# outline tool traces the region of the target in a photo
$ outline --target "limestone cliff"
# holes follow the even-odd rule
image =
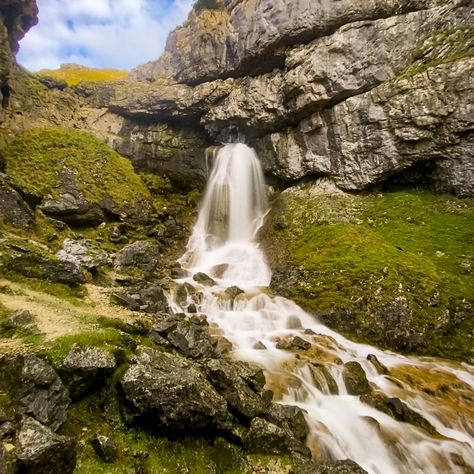
[[[473,91],[471,78],[473,65],[473,2],[424,0],[371,2],[350,0],[334,2],[269,2],[248,0],[218,2],[213,9],[195,9],[185,24],[170,35],[164,55],[159,60],[137,68],[130,78],[152,82],[136,88],[126,98],[119,92],[107,105],[118,113],[131,117],[180,122],[198,122],[215,140],[226,140],[235,132],[245,135],[263,158],[268,175],[287,183],[306,177],[329,176],[343,190],[361,190],[418,166],[436,189],[464,196],[473,195]]]

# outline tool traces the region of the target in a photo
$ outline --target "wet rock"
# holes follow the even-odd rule
[[[81,269],[92,271],[102,266],[110,264],[111,262],[109,255],[104,251],[94,247],[92,241],[85,239],[73,240],[75,239],[65,239],[63,243],[63,248],[56,255],[60,261],[68,262],[76,266]]]
[[[201,301],[201,293],[197,291],[195,287],[190,284],[186,282],[186,283],[182,284],[177,287],[176,296],[176,302],[183,308],[192,303],[197,304]]]
[[[212,267],[211,271],[211,275],[216,278],[222,278],[225,272],[226,272],[229,267],[229,265],[227,264],[221,264],[213,267]]]
[[[296,439],[304,443],[309,433],[309,428],[306,422],[305,415],[306,412],[302,409],[296,406],[284,405],[277,403],[272,403],[267,412],[266,416],[269,421],[291,432]]]
[[[34,223],[34,219],[32,211],[16,190],[11,187],[8,182],[8,178],[2,173],[0,173],[0,221],[21,229],[28,229],[32,227]]]
[[[376,370],[379,375],[386,375],[390,372],[389,371],[378,359],[375,355],[371,354],[367,355],[367,360],[372,363]]]
[[[243,441],[245,449],[252,453],[269,454],[285,454],[295,451],[310,457],[310,452],[305,446],[293,437],[291,433],[276,425],[261,418],[254,418],[251,422],[249,431],[244,437]]]
[[[27,310],[21,310],[14,313],[7,319],[3,325],[5,329],[16,329],[20,328],[32,333],[38,333],[40,332],[35,320],[35,317]]]
[[[290,471],[290,474],[357,474],[369,474],[363,468],[353,461],[348,459],[339,461],[324,463],[313,463],[313,470]]]
[[[236,286],[233,286],[226,289],[225,292],[231,299],[232,301],[233,302],[237,296],[244,293],[244,291],[240,289],[240,288]]]
[[[290,338],[283,338],[278,341],[276,345],[276,349],[289,350],[309,350],[311,347],[311,343],[298,336],[294,336]]]
[[[171,271],[171,278],[174,279],[179,279],[186,278],[188,275],[188,271],[182,268],[173,268]]]
[[[195,304],[190,304],[187,309],[187,312],[192,314],[196,314],[197,313],[197,309]]]
[[[209,286],[211,287],[216,285],[215,281],[210,277],[204,273],[200,272],[199,272],[194,275],[193,276],[193,280],[205,286]]]
[[[160,255],[158,246],[146,241],[137,241],[126,246],[116,254],[115,259],[114,269],[119,272],[122,272],[132,268],[137,268],[146,272],[153,272],[156,268],[158,264]]]
[[[187,357],[196,358],[196,359],[214,357],[216,354],[216,347],[217,341],[210,336],[207,321],[204,319],[200,319],[197,315],[187,319],[182,319],[177,323],[176,327],[167,332],[167,339],[172,346]]]
[[[76,446],[75,442],[72,438],[57,435],[34,419],[25,416],[21,423],[18,435],[19,452],[17,458],[18,471],[33,474],[64,474],[73,473],[76,465]]]
[[[344,364],[343,375],[343,379],[346,386],[347,392],[351,395],[362,395],[367,393],[371,390],[364,370],[358,362],[354,361],[351,361]]]
[[[227,417],[227,404],[224,398],[219,395],[200,370],[197,364],[181,356],[160,352],[156,350],[142,347],[138,350],[138,354],[120,380],[119,385],[126,403],[127,410],[126,417],[129,422],[139,423],[153,430],[185,431],[206,429],[211,430],[223,425]]]
[[[398,398],[390,398],[381,393],[361,395],[361,401],[369,405],[399,421],[409,423],[422,429],[433,436],[439,436],[439,434],[435,428],[420,414],[412,409],[405,403]]]
[[[110,438],[106,436],[98,434],[91,439],[90,442],[97,456],[105,462],[112,463],[117,460],[119,452],[118,453],[118,448],[114,441]]]
[[[58,370],[61,377],[65,384],[69,389],[70,395],[73,400],[77,400],[96,390],[105,383],[107,379],[114,371],[117,365],[114,355],[102,349],[95,347],[90,347],[82,348],[77,346],[73,346]]]
[[[259,341],[255,343],[252,348],[256,350],[265,350],[267,349],[263,342]]]
[[[311,364],[310,368],[314,384],[322,393],[326,394],[339,395],[339,390],[337,384],[327,367],[322,364]]]
[[[248,372],[248,368],[244,363],[221,359],[212,359],[204,363],[205,371],[209,379],[218,393],[222,395],[232,409],[239,414],[247,418],[252,418],[262,414],[265,410],[267,405],[260,394],[254,390],[247,380],[240,375]]]

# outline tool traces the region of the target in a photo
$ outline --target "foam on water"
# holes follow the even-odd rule
[[[474,469],[474,421],[471,413],[465,413],[452,401],[444,402],[407,383],[379,374],[367,357],[371,353],[387,368],[403,367],[412,368],[434,376],[449,376],[459,382],[459,397],[467,396],[474,400],[474,370],[472,366],[434,359],[408,357],[350,341],[320,323],[290,300],[272,295],[268,288],[272,274],[255,238],[268,210],[264,182],[258,158],[253,150],[242,144],[224,146],[217,154],[197,222],[181,262],[191,276],[178,282],[192,284],[202,295],[197,310],[207,315],[209,323],[218,324],[227,339],[232,342],[234,357],[260,364],[266,371],[270,388],[277,388],[281,403],[296,405],[306,410],[311,433],[308,443],[314,454],[332,459],[352,459],[372,474],[467,473]],[[432,424],[442,436],[431,436],[425,431],[410,424],[400,422],[362,402],[357,396],[348,395],[342,376],[343,362],[358,361],[362,366],[372,387],[391,397],[398,397]],[[297,335],[311,343],[322,360],[297,359],[292,351],[277,349],[278,340]],[[338,386],[339,395],[332,395],[324,379],[315,384],[315,376],[311,369],[311,362],[323,362]],[[192,274],[203,272],[215,278],[216,286],[209,288],[193,281]],[[225,289],[235,284],[245,291],[233,301],[223,296]],[[172,293],[169,304],[177,312],[185,312]],[[298,381],[296,388],[280,386],[289,376]]]

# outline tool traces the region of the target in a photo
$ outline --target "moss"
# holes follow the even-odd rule
[[[90,134],[78,131],[62,129],[42,129],[25,132],[12,140],[2,152],[6,163],[6,172],[11,178],[14,184],[26,194],[41,198],[48,195],[56,197],[64,190],[59,174],[65,170],[74,174],[79,189],[90,202],[101,204],[108,195],[117,205],[133,205],[139,196],[148,198],[149,194],[141,179],[136,175],[130,162],[119,155]]]
[[[439,30],[425,38],[421,44],[415,51],[413,57],[415,62],[395,78],[396,81],[401,80],[407,80],[430,69],[440,65],[450,63],[474,56],[474,28],[457,28],[455,29],[449,29]]]
[[[350,337],[390,347],[395,343],[385,336],[382,314],[393,301],[401,297],[407,301],[409,312],[406,323],[409,334],[420,334],[424,341],[413,349],[420,353],[465,360],[473,357],[472,344],[474,293],[474,279],[470,269],[474,256],[474,200],[436,195],[427,192],[401,191],[357,196],[326,196],[310,199],[303,195],[282,197],[286,204],[283,221],[272,233],[273,253],[282,255],[281,260],[272,262],[274,266],[283,266],[285,255],[298,277],[295,284],[285,287],[286,294],[308,310],[325,317],[327,322]],[[448,321],[442,322],[447,313]]]
[[[65,81],[70,86],[74,86],[82,82],[105,82],[103,81],[111,82],[123,80],[127,77],[129,71],[113,69],[102,69],[79,67],[77,68],[68,68],[53,70],[44,69],[36,73],[37,76],[56,79]]]
[[[81,347],[99,347],[114,353],[119,349],[128,352],[134,350],[137,344],[133,338],[126,334],[114,328],[106,328],[97,330],[78,333],[71,335],[63,336],[55,340],[47,347],[43,349],[43,354],[53,365],[58,366],[62,363],[73,345]]]

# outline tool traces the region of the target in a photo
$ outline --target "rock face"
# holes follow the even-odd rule
[[[445,2],[433,0],[366,2],[350,0],[334,2],[279,1],[271,4],[255,0],[221,1],[213,10],[196,8],[185,24],[170,35],[165,54],[157,61],[136,69],[131,75],[133,79],[152,81],[161,78],[181,83],[156,92],[147,108],[150,113],[162,104],[170,87],[180,91],[180,98],[195,90],[195,100],[190,112],[178,111],[176,119],[183,120],[197,111],[196,105],[203,106],[198,97],[213,84],[222,95],[205,95],[210,102],[198,111],[201,123],[217,139],[227,139],[238,131],[257,149],[268,174],[281,181],[289,182],[306,177],[328,176],[342,189],[353,191],[361,190],[400,174],[421,163],[425,164],[425,174],[435,190],[466,196],[473,196],[473,92],[471,77],[473,65],[472,5],[465,1]],[[137,113],[138,108],[121,100],[122,112]],[[152,84],[142,87],[157,88]]]

